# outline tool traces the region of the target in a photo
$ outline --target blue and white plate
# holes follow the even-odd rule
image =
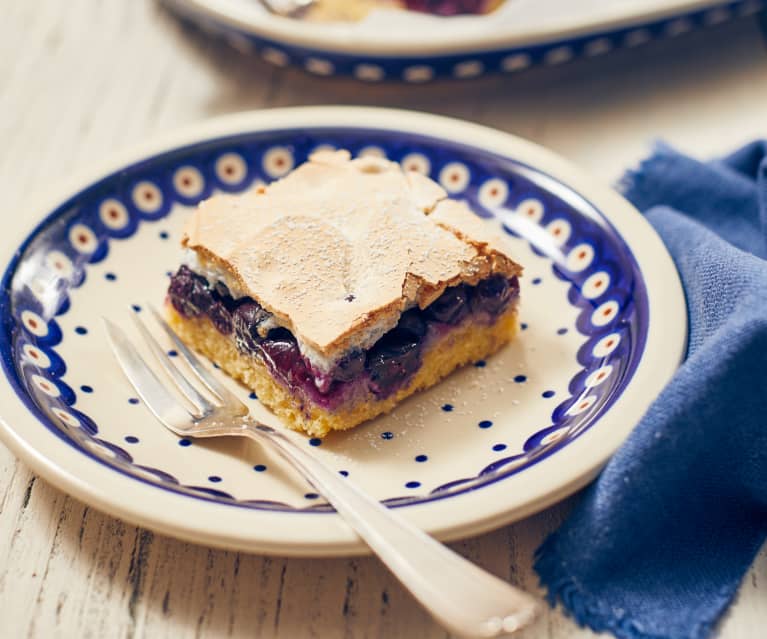
[[[1,258],[5,266],[0,301],[0,353],[7,382],[0,389],[3,441],[41,476],[86,502],[115,515],[178,537],[224,547],[285,554],[327,555],[361,551],[359,539],[319,497],[268,451],[245,440],[191,441],[174,437],[151,416],[120,372],[108,349],[100,317],[107,316],[132,330],[131,313],[145,313],[146,303],[162,304],[169,274],[179,264],[181,227],[197,202],[218,191],[240,192],[283,175],[319,147],[344,147],[356,155],[379,154],[432,176],[455,198],[464,199],[487,224],[505,229],[513,256],[523,265],[520,338],[495,356],[458,371],[438,386],[406,401],[389,415],[321,441],[293,435],[334,468],[378,498],[398,508],[424,529],[444,539],[474,534],[539,510],[589,482],[629,433],[681,361],[686,343],[686,308],[678,277],[664,246],[643,218],[623,198],[544,149],[497,131],[449,119],[401,111],[326,107],[264,111],[216,120],[148,146],[103,166],[54,194],[4,229]],[[276,422],[251,393],[231,383],[264,422]]]
[[[697,28],[713,26],[735,18],[759,13],[767,6],[767,0],[639,0],[575,2],[567,0],[511,0],[490,15],[443,18],[403,12],[385,12],[360,23],[321,24],[280,17],[268,13],[257,0],[164,0],[165,4],[182,17],[213,35],[222,37],[243,53],[257,55],[277,66],[295,65],[319,76],[351,76],[367,83],[387,80],[421,83],[437,78],[471,78],[493,72],[514,73],[535,65],[557,65],[578,57],[597,57],[619,48],[631,48],[655,40],[677,36]]]

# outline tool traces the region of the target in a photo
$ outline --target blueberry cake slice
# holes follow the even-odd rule
[[[409,395],[433,385],[460,366],[488,357],[512,338],[516,330],[516,307],[521,267],[509,257],[499,232],[477,218],[464,203],[449,199],[439,185],[417,172],[404,172],[398,164],[377,158],[350,159],[348,151],[319,152],[285,178],[242,195],[217,195],[202,203],[187,223],[182,241],[185,250],[183,264],[171,278],[166,305],[169,321],[179,337],[256,392],[260,400],[291,427],[321,438],[330,431],[347,429],[388,411]]]

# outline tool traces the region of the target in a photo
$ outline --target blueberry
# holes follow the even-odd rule
[[[479,14],[486,10],[486,0],[405,0],[404,3],[407,9],[444,16],[449,16],[461,14]]]
[[[194,280],[191,272],[186,266],[181,266],[176,274],[172,275],[168,291],[169,298],[174,308],[184,317],[193,317],[197,315],[196,309],[190,304],[189,299],[194,284]]]
[[[517,296],[519,292],[519,285],[518,280],[515,276],[510,280],[501,275],[495,275],[479,282],[475,289],[472,301],[472,307],[475,312],[485,312],[491,315],[497,315],[504,311],[508,306],[513,297]]]
[[[235,342],[238,348],[241,352],[253,354],[257,348],[257,344],[261,343],[261,338],[258,332],[258,326],[270,316],[259,304],[254,301],[251,300],[240,303],[232,313],[235,336]]]
[[[208,316],[218,331],[224,335],[228,335],[232,333],[233,327],[233,323],[231,315],[222,302],[216,301],[208,308]]]
[[[197,309],[197,314],[204,313],[208,311],[214,300],[207,282],[204,278],[197,276],[192,276],[193,283],[188,300],[191,305]]]
[[[271,331],[269,336],[260,344],[265,356],[290,384],[299,384],[313,382],[313,377],[304,362],[296,342],[289,331],[282,329],[289,337],[278,331]],[[275,337],[271,336],[276,333]]]
[[[217,295],[223,299],[231,296],[230,292],[226,284],[221,281],[217,281],[214,286],[214,290]]]
[[[451,287],[446,289],[441,296],[425,309],[426,316],[436,321],[449,324],[456,324],[466,317],[469,312],[469,289],[462,284],[457,286]]]
[[[413,375],[420,365],[420,342],[409,333],[395,329],[382,337],[368,352],[366,362],[366,367],[370,374],[370,389],[377,395],[387,395],[400,386]]]
[[[347,382],[352,380],[362,374],[365,368],[365,353],[359,350],[355,350],[346,355],[338,364],[332,372],[332,377],[336,380],[343,382]]]
[[[409,333],[417,338],[421,338],[426,334],[427,326],[422,316],[422,313],[417,309],[411,309],[402,314],[397,327],[401,331]]]

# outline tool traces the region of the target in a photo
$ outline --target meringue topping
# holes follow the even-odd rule
[[[352,159],[348,151],[318,151],[284,179],[240,195],[217,195],[201,203],[186,225],[181,244],[197,253],[197,261],[210,273],[220,273],[220,279],[233,285],[238,294],[252,296],[300,341],[324,357],[334,358],[354,347],[367,348],[396,324],[402,312],[416,305],[425,308],[448,287],[463,282],[472,285],[496,272],[509,277],[521,274],[522,268],[508,256],[501,233],[475,216],[464,202],[448,199],[444,190],[432,180],[416,172],[404,172],[398,163],[371,157]]]

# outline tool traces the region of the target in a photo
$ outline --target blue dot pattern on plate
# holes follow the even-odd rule
[[[483,429],[487,429],[493,426],[493,422],[489,420],[483,420],[478,423],[479,428]]]
[[[643,351],[648,313],[643,279],[628,248],[597,209],[575,197],[565,184],[550,190],[551,177],[503,157],[424,136],[379,130],[307,128],[296,131],[255,132],[214,140],[163,154],[115,172],[80,194],[76,211],[65,205],[53,211],[20,248],[20,253],[4,272],[0,303],[10,314],[0,335],[0,354],[8,379],[17,394],[42,424],[84,454],[152,485],[192,497],[252,508],[292,511],[296,506],[261,500],[239,500],[219,489],[183,484],[167,470],[138,464],[124,448],[123,435],[110,442],[77,400],[84,388],[73,389],[66,381],[67,366],[57,347],[72,334],[88,337],[88,328],[78,325],[62,330],[61,318],[71,311],[69,292],[94,280],[86,277],[93,264],[108,266],[112,241],[129,242],[142,225],[166,218],[175,203],[192,207],[215,191],[240,192],[251,187],[256,180],[268,181],[280,175],[274,158],[295,166],[321,143],[350,149],[353,154],[370,145],[382,149],[392,161],[405,162],[416,155],[426,160],[431,177],[440,182],[443,169],[465,179],[451,196],[465,200],[481,218],[494,218],[500,209],[510,212],[502,218],[504,231],[528,242],[533,252],[547,259],[546,248],[513,221],[524,218],[555,238],[567,236],[557,246],[564,260],[549,260],[550,272],[540,279],[555,278],[567,285],[567,302],[578,312],[574,323],[559,330],[580,341],[576,358],[580,370],[569,382],[564,398],[551,409],[550,423],[528,437],[522,448],[491,460],[471,477],[461,477],[443,485],[385,499],[386,503],[414,504],[467,492],[522,471],[579,437],[617,399],[631,379]],[[226,154],[239,158],[242,170],[236,182],[228,179],[211,159]],[[192,191],[177,185],[172,178],[181,167],[193,167],[202,178]],[[57,299],[42,302],[36,297],[33,279],[57,282]],[[482,186],[500,179],[505,185],[502,202]],[[527,381],[539,397],[551,392],[518,375],[515,382]],[[117,202],[113,217],[104,217],[104,202]],[[452,412],[455,406],[445,402],[434,410]],[[36,264],[35,269],[18,269],[20,263]],[[322,440],[313,437],[307,444],[320,447]],[[191,446],[191,440],[179,439],[178,446]],[[138,398],[128,397],[129,404],[140,404]],[[613,372],[601,379],[607,367]],[[134,190],[139,183],[150,187]]]

